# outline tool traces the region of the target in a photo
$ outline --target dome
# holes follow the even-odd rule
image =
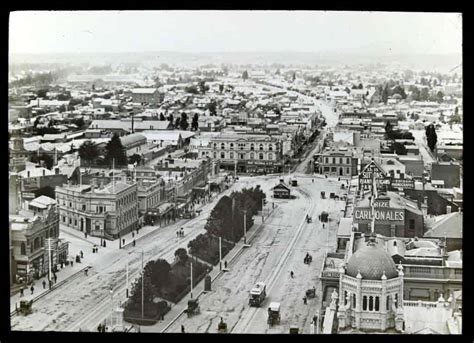
[[[387,279],[398,277],[398,272],[395,263],[384,249],[369,244],[357,250],[350,258],[347,264],[346,274],[352,277],[356,277],[359,271],[363,279],[374,280],[381,280],[384,272]]]

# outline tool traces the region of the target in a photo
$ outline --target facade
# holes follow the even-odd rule
[[[351,177],[357,174],[357,169],[358,159],[351,154],[353,153],[346,151],[342,151],[326,151],[321,154],[318,160],[319,164],[319,173],[322,174],[335,177]]]
[[[268,135],[255,135],[249,134],[245,135],[231,134],[222,134],[212,138],[210,142],[211,153],[211,157],[215,159],[219,159],[222,167],[228,170],[235,171],[238,173],[277,173],[283,170],[281,150],[281,143],[279,139]]]
[[[280,183],[274,187],[272,189],[274,198],[285,198],[287,199],[291,197],[291,191],[290,187],[286,185],[283,181],[280,181]]]
[[[68,254],[68,243],[59,238],[59,218],[54,199],[42,196],[31,201],[28,209],[20,209],[14,214],[9,214],[9,219],[11,234],[11,242],[14,264],[16,267],[16,273],[22,281],[27,284],[47,274],[49,269],[49,259],[51,256],[51,261],[53,266],[66,261]]]
[[[132,156],[130,155],[136,154],[140,155],[142,153],[142,149],[144,145],[146,145],[147,141],[146,137],[139,133],[132,133],[134,134],[127,135],[120,138],[122,144],[126,152],[127,156]]]
[[[363,331],[385,331],[389,329],[395,329],[400,332],[403,328],[403,271],[397,269],[391,257],[382,249],[376,246],[374,235],[368,243],[356,251],[348,260],[347,265],[340,268],[339,286],[338,329],[342,331],[348,327]]]
[[[138,208],[137,183],[128,183],[124,181],[118,182],[114,181],[105,186],[85,185],[69,185],[56,188],[56,197],[59,210],[61,224],[88,234],[109,239],[116,239],[122,235],[130,232],[138,227]]]
[[[131,95],[134,103],[139,103],[158,104],[162,102],[164,99],[164,94],[159,92],[157,88],[136,88],[131,90]]]

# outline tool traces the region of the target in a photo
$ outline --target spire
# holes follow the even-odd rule
[[[357,273],[356,278],[361,279],[362,279],[362,276],[360,272],[360,268],[358,271],[358,275]]]
[[[383,280],[387,280],[387,278],[385,274],[385,270],[384,269],[383,274],[381,278]]]

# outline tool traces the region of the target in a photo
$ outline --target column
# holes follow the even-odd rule
[[[381,330],[384,331],[387,329],[387,320],[386,299],[386,287],[387,282],[386,278],[382,277],[382,289],[381,298],[379,304],[379,308],[381,315]],[[385,273],[382,275],[385,276]]]

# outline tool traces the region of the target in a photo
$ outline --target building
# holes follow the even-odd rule
[[[400,156],[399,155],[398,160],[405,165],[405,173],[413,178],[422,178],[424,170],[424,166],[423,161],[421,158],[412,156]]]
[[[339,304],[337,313],[338,325],[338,331],[342,331],[348,328],[360,331],[385,331],[392,328],[401,333],[403,326],[403,291],[404,275],[402,270],[398,270],[391,257],[382,249],[375,244],[375,236],[371,236],[370,240],[353,253],[347,261],[347,265],[340,267],[340,273]]]
[[[140,155],[142,153],[142,149],[146,145],[147,141],[146,137],[143,135],[139,133],[134,133],[132,134],[120,137],[121,142],[126,152],[127,157],[136,154]]]
[[[138,208],[137,183],[128,183],[124,180],[122,181],[113,181],[105,186],[102,184],[97,188],[95,184],[87,185],[68,185],[56,188],[56,198],[59,210],[60,224],[91,235],[108,239],[114,239],[118,238],[123,234],[127,234],[138,227]]]
[[[56,208],[55,200],[44,196],[33,199],[29,204],[23,202],[22,207],[13,214],[9,214],[9,219],[11,234],[11,244],[13,248],[13,258],[18,278],[22,279],[21,283],[29,284],[35,279],[37,279],[47,274],[49,270],[49,259],[51,258],[52,269],[57,270],[56,264],[66,261],[68,254],[68,243],[62,239],[59,239],[59,217]]]
[[[221,135],[212,138],[210,142],[211,157],[215,159],[219,159],[222,168],[233,171],[237,173],[280,173],[283,169],[280,139],[269,135],[233,134],[222,133]]]
[[[329,176],[336,177],[351,177],[357,174],[358,160],[359,159],[353,156],[352,152],[348,151],[341,147],[339,150],[326,151],[322,152],[318,160],[319,164],[319,173]]]
[[[284,180],[280,180],[280,183],[274,187],[272,189],[274,198],[282,198],[289,199],[291,196],[291,188],[282,181]]]
[[[156,105],[164,101],[164,94],[160,92],[157,88],[133,88],[130,93],[134,103],[142,103],[152,104]]]
[[[143,120],[140,118],[123,118],[119,120],[95,120],[90,124],[89,129],[93,129],[112,132],[120,136],[123,136],[133,132],[141,132],[147,130],[169,130],[171,126],[170,121],[148,120]]]
[[[454,212],[443,215],[432,217],[426,219],[426,226],[428,230],[425,232],[424,237],[430,238],[434,238],[446,240],[446,249],[449,253],[449,251],[458,250],[462,249],[462,242],[463,216],[462,212]]]

